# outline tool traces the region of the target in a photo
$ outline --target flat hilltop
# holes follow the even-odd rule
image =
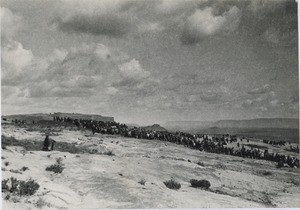
[[[23,121],[23,120],[31,122],[33,120],[37,122],[39,121],[50,120],[48,121],[52,120],[54,116],[63,117],[68,117],[74,119],[94,120],[101,121],[108,121],[112,122],[114,121],[114,117],[104,116],[97,114],[87,114],[75,113],[71,113],[53,112],[55,113],[44,114],[46,113],[27,114],[10,115],[2,116],[2,122],[4,118],[5,119],[9,121],[16,120],[18,120]]]
[[[49,209],[66,208],[70,209],[107,208],[226,208],[300,207],[300,183],[299,168],[277,168],[276,163],[264,160],[246,158],[203,152],[178,145],[169,142],[121,137],[117,135],[95,134],[85,129],[80,129],[65,123],[52,124],[49,122],[45,127],[51,130],[50,138],[56,141],[54,151],[41,151],[45,135],[45,129],[42,125],[32,124],[28,125],[2,124],[2,180],[9,179],[13,177],[19,180],[34,180],[39,186],[38,190],[31,196],[20,196],[7,193],[3,193],[3,209]],[[287,147],[265,144],[259,139],[252,139],[248,144],[266,147],[270,150],[297,157],[298,153],[290,152]],[[190,179],[205,180],[209,181],[211,185],[209,189],[193,188],[190,183]],[[180,184],[181,188],[177,190],[167,188],[164,182],[171,179]],[[53,165],[64,170],[57,173],[50,170]]]

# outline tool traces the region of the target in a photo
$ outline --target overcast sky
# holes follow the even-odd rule
[[[93,113],[115,117],[115,121],[147,124],[158,123],[174,120],[197,120],[242,119],[272,117],[298,117],[298,92],[297,5],[291,1],[206,1],[160,0],[154,1],[144,0],[43,0],[25,1],[1,0],[1,54],[2,58],[1,83],[1,104],[2,114],[65,112]]]

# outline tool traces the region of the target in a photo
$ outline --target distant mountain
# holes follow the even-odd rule
[[[287,118],[258,118],[260,119],[242,120],[221,120],[214,123],[213,123],[211,127],[226,128],[285,128],[298,129],[299,127],[299,119]]]
[[[85,119],[89,120],[106,121],[114,121],[114,118],[112,117],[103,116],[95,114],[88,114],[70,113],[66,113],[56,112],[58,113],[48,114],[43,113],[31,114],[26,114],[12,115],[2,116],[2,119],[11,120],[16,120],[14,119],[32,121],[32,120],[36,121],[49,120],[53,120],[54,115],[55,116],[64,117],[69,117],[75,119]]]
[[[127,126],[132,127],[139,127],[141,126],[135,123],[125,123]]]
[[[187,131],[195,129],[200,129],[207,128],[211,127],[214,122],[210,121],[170,121],[165,123],[164,127],[168,128],[167,129],[175,131],[175,130],[182,131]]]
[[[164,128],[157,124],[152,124],[154,125],[143,127],[141,127],[142,129],[154,131],[166,131],[168,130]]]

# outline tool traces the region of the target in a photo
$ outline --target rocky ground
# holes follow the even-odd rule
[[[99,208],[226,208],[295,207],[300,207],[300,182],[299,169],[293,168],[276,168],[276,163],[262,160],[256,160],[218,154],[214,154],[192,150],[183,146],[161,141],[136,139],[97,134],[93,135],[88,131],[72,129],[66,127],[58,129],[49,137],[57,141],[57,148],[60,148],[59,143],[64,143],[64,150],[47,152],[37,150],[46,136],[38,129],[30,129],[10,124],[2,125],[2,143],[8,139],[14,139],[14,146],[2,146],[2,180],[14,177],[20,180],[34,179],[40,186],[37,192],[31,196],[18,196],[6,192],[2,194],[3,209],[54,209],[61,208],[76,209]],[[207,179],[211,184],[210,189],[206,190],[191,187],[189,179]],[[181,184],[181,188],[177,190],[168,189],[163,182],[172,179]],[[64,167],[62,174],[44,170],[49,166],[58,163]],[[262,145],[281,152],[291,153],[283,149],[266,144]],[[31,149],[21,143],[34,142]],[[261,145],[260,140],[249,143]],[[85,148],[81,150],[74,150],[74,148]],[[21,170],[24,166],[29,168],[26,170]],[[138,183],[145,180],[145,185]]]

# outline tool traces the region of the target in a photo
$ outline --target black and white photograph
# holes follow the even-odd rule
[[[298,31],[298,4],[296,0],[1,0],[1,170],[2,210],[107,209],[138,209],[277,208],[300,208],[299,123],[299,62]]]

